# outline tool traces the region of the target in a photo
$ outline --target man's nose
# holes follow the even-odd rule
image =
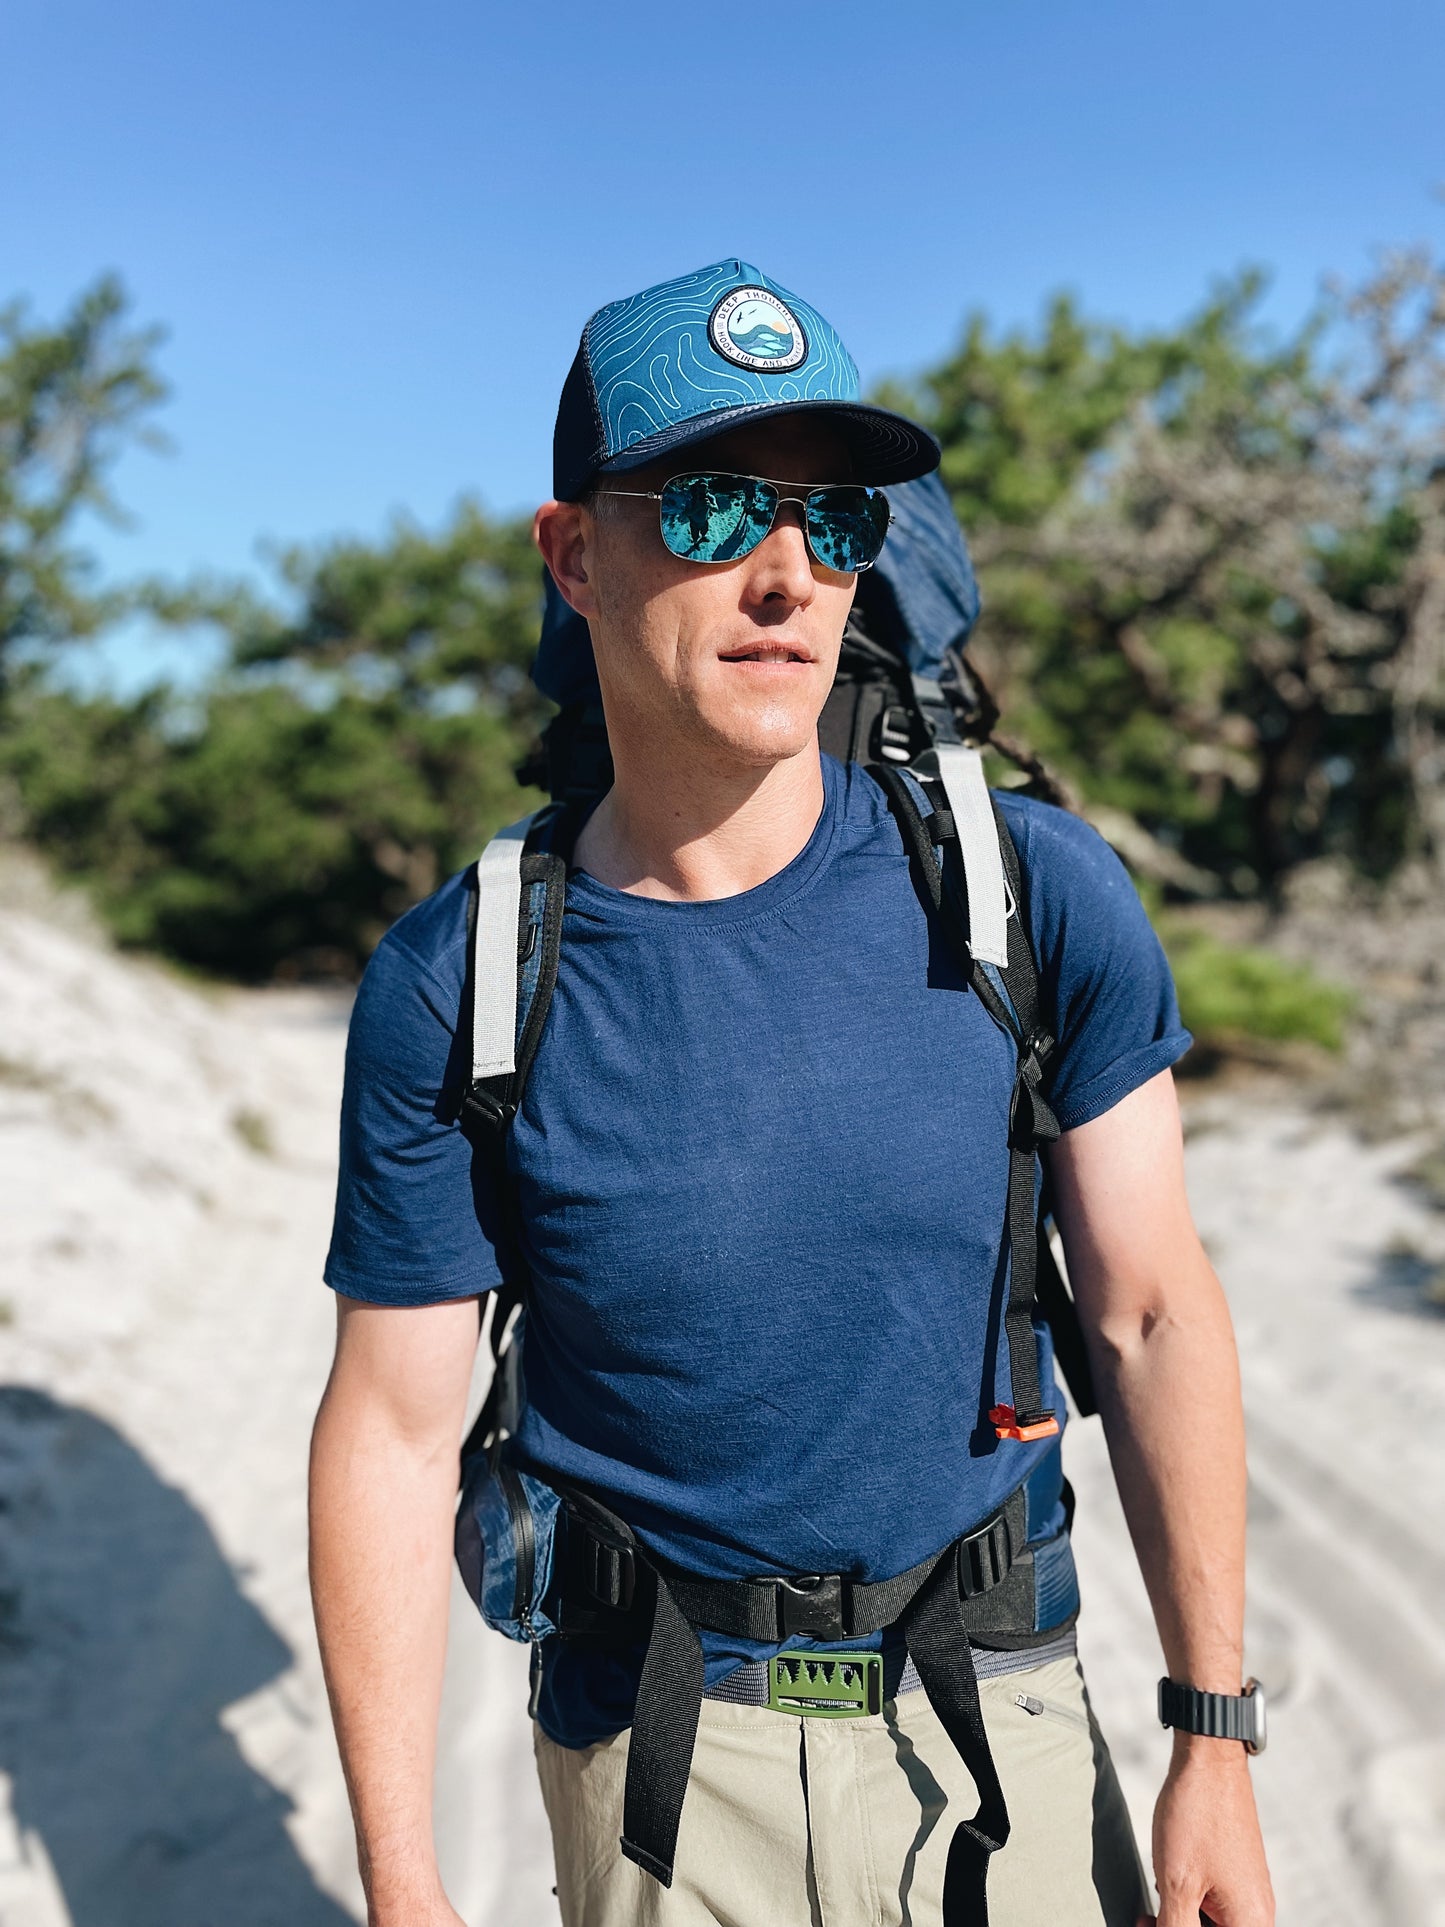
[[[798,606],[810,600],[815,586],[811,555],[805,538],[802,503],[785,501],[780,504],[772,529],[754,553],[755,567],[750,580],[751,596],[760,603],[776,598],[790,606]]]

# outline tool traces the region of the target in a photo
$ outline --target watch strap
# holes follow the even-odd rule
[[[1158,1683],[1158,1716],[1162,1725],[1201,1735],[1237,1741],[1251,1747],[1258,1741],[1256,1711],[1253,1689],[1237,1696],[1203,1691],[1164,1677]]]

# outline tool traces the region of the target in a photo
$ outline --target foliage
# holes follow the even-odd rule
[[[120,517],[105,476],[126,442],[151,437],[147,416],[165,392],[153,365],[158,333],[129,327],[118,283],[99,281],[55,328],[37,324],[18,304],[0,313],[0,828],[25,834],[62,870],[85,882],[121,938],[221,973],[254,979],[294,971],[356,972],[390,921],[470,857],[497,824],[528,806],[511,775],[546,707],[526,678],[540,613],[540,569],[522,524],[496,522],[465,501],[434,535],[400,523],[379,542],[340,541],[314,552],[291,548],[277,557],[278,593],[269,599],[212,585],[137,585],[123,593],[97,594],[77,531],[86,512]],[[60,647],[137,606],[170,623],[218,625],[227,644],[223,671],[199,697],[182,702],[161,688],[132,701],[76,697],[43,676]]]
[[[56,327],[36,325],[20,302],[0,309],[0,699],[36,665],[38,651],[94,632],[120,611],[123,599],[95,591],[89,559],[74,543],[74,525],[84,510],[118,521],[121,513],[106,484],[107,469],[129,438],[154,438],[145,420],[166,392],[153,364],[159,331],[130,331],[124,325],[125,298],[117,281],[105,277],[80,297]]]
[[[433,537],[403,521],[379,544],[342,540],[315,552],[292,547],[277,558],[287,610],[223,596],[208,612],[229,630],[231,660],[236,669],[280,669],[318,691],[346,690],[364,699],[393,700],[409,712],[453,712],[477,704],[520,725],[535,726],[540,706],[527,674],[537,639],[541,607],[541,568],[524,522],[491,522],[474,503],[463,501],[449,524]]]
[[[1002,698],[1008,727],[1059,766],[1089,814],[1139,875],[1173,896],[1272,894],[1300,860],[1337,852],[1377,875],[1414,850],[1445,857],[1445,273],[1423,256],[1397,256],[1283,342],[1261,332],[1257,276],[1229,283],[1179,329],[1130,333],[1055,300],[1038,329],[996,333],[976,315],[952,355],[893,401],[928,420],[943,441],[943,473],[973,543],[986,598],[975,654]],[[467,502],[436,532],[400,523],[379,540],[282,551],[268,595],[204,584],[98,592],[80,538],[86,513],[120,514],[105,479],[119,449],[150,434],[157,334],[130,326],[118,285],[101,281],[53,328],[12,307],[0,313],[0,828],[25,833],[64,871],[84,879],[122,937],[229,975],[357,969],[389,921],[473,853],[493,826],[528,806],[511,775],[546,710],[526,676],[540,614],[540,570],[522,523],[495,521]],[[142,601],[160,621],[214,624],[225,638],[225,665],[207,689],[184,701],[161,689],[129,702],[68,695],[43,673],[62,648]],[[1192,931],[1170,937],[1194,1028],[1330,1040],[1343,1018],[1337,996],[1258,953],[1231,953]]]
[[[1259,280],[1237,281],[1174,335],[1137,337],[1082,321],[1068,301],[1054,303],[1039,334],[991,335],[980,317],[969,322],[958,350],[907,398],[944,441],[943,472],[973,542],[985,590],[985,615],[975,647],[1013,729],[1058,766],[1135,865],[1194,893],[1272,891],[1296,862],[1334,850],[1379,875],[1415,846],[1445,858],[1445,428],[1445,273],[1421,255],[1391,259],[1355,294],[1336,294],[1290,342],[1272,345],[1254,323]]]
[[[383,545],[338,544],[312,557],[293,551],[282,563],[298,609],[287,619],[244,598],[211,599],[210,617],[230,624],[234,668],[189,717],[161,690],[127,704],[38,690],[18,699],[0,745],[0,768],[22,800],[27,835],[88,885],[123,941],[153,948],[222,974],[258,979],[280,971],[354,974],[391,921],[471,857],[495,826],[529,805],[511,775],[542,708],[524,674],[538,620],[539,581],[516,532],[466,506],[436,539],[403,526]]]
[[[1161,925],[1185,1025],[1205,1050],[1227,1048],[1245,1038],[1275,1043],[1304,1041],[1334,1052],[1343,1048],[1345,1023],[1355,1000],[1348,989],[1320,978],[1306,965],[1290,962],[1273,952],[1250,946],[1226,943],[1204,931],[1165,916]]]

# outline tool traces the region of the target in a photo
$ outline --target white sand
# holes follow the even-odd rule
[[[161,971],[119,959],[46,917],[0,916],[0,1209],[5,1227],[0,1342],[0,1927],[336,1927],[361,1917],[350,1830],[310,1625],[304,1566],[304,1460],[310,1421],[328,1363],[333,1305],[318,1276],[329,1224],[345,1006],[316,994],[202,995]],[[1425,1924],[1445,1920],[1445,1326],[1375,1281],[1390,1240],[1436,1235],[1421,1209],[1391,1179],[1410,1147],[1361,1148],[1342,1128],[1318,1129],[1300,1106],[1210,1100],[1189,1152],[1196,1208],[1239,1320],[1252,1429],[1252,1665],[1276,1690],[1273,1748],[1256,1770],[1284,1922]],[[522,1650],[485,1634],[462,1599],[454,1620],[439,1776],[438,1835],[451,1894],[473,1927],[528,1927],[556,1920],[546,1834],[530,1769]],[[1096,1423],[1070,1435],[1087,1608],[1081,1632],[1093,1690],[1142,1829],[1167,1746],[1150,1715],[1158,1653],[1113,1498]]]

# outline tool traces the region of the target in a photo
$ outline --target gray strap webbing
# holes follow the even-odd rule
[[[1015,1650],[1001,1650],[974,1647],[975,1672],[980,1681],[1026,1672],[1056,1660],[1076,1657],[1077,1636],[1073,1629],[1038,1647]],[[748,1660],[715,1685],[704,1690],[703,1698],[727,1703],[768,1706],[770,1689],[769,1662]],[[896,1686],[890,1676],[897,1661],[885,1654],[885,1697],[896,1698],[921,1688],[921,1682],[911,1656],[904,1656]]]
[[[521,861],[525,838],[533,818],[529,816],[499,831],[485,848],[477,864],[478,897],[473,956],[472,1076],[475,1081],[515,1070],[518,935],[521,894]]]
[[[979,750],[953,743],[936,746],[940,776],[954,821],[963,863],[967,889],[970,951],[977,960],[1004,968],[1007,964],[1007,892],[998,834]]]

